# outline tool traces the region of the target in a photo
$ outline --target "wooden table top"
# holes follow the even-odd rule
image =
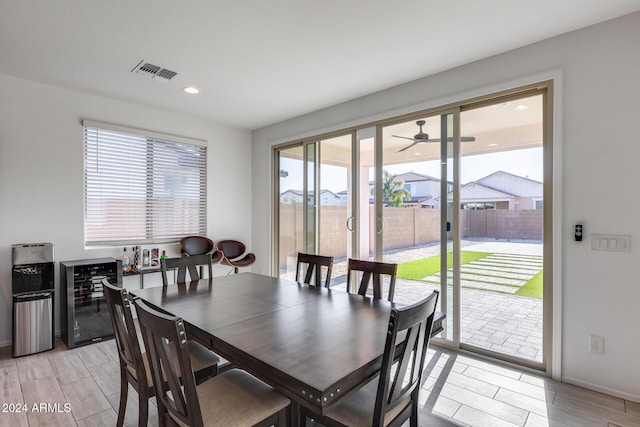
[[[302,404],[318,412],[323,412],[349,391],[361,385],[379,372],[390,311],[394,304],[384,300],[377,300],[321,287],[312,287],[292,281],[251,273],[242,273],[183,284],[137,290],[132,293],[160,309],[184,319],[187,324],[189,333],[234,364],[246,370]]]

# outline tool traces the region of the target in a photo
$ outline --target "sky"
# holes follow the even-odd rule
[[[542,147],[462,157],[461,162],[461,181],[463,185],[469,182],[475,181],[499,170],[538,181],[543,183],[543,155]],[[321,172],[321,189],[328,189],[336,193],[347,189],[347,173],[346,168],[327,165],[323,165]],[[303,182],[302,161],[285,158],[281,158],[281,169],[287,170],[288,176],[281,179],[281,192],[291,189],[302,190]],[[428,162],[410,163],[386,166],[386,170],[393,174],[399,174],[407,172],[414,172],[440,178],[440,161],[430,161]],[[373,167],[370,174],[370,180],[373,176]]]

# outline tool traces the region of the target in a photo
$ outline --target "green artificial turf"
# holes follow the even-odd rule
[[[543,286],[543,271],[540,271],[531,279],[516,292],[516,295],[525,296],[540,299],[542,298]]]
[[[412,280],[420,280],[426,277],[436,274],[440,271],[440,255],[436,255],[431,257],[402,263],[398,265],[397,277]],[[517,295],[541,299],[543,286],[543,273],[541,270],[515,293]],[[467,251],[461,251],[461,265],[492,255],[492,253]],[[448,266],[452,266],[452,253],[447,253],[447,260]]]
[[[398,267],[397,277],[412,280],[419,280],[425,277],[433,275],[440,271],[440,255],[436,255],[425,259],[421,259],[399,264]],[[491,255],[491,253],[466,251],[461,251],[461,265]],[[453,264],[451,251],[447,255],[447,263],[450,267]]]

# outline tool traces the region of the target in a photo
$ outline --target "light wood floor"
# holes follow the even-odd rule
[[[527,427],[548,426],[606,427],[611,426],[640,426],[640,404],[550,380],[543,377],[485,362],[436,347],[432,347],[425,375],[425,382],[420,396],[421,412],[420,424],[426,426],[523,426]],[[119,371],[115,344],[113,340],[69,350],[59,341],[55,350],[12,360],[9,347],[0,350],[0,426],[115,426],[119,396]],[[137,394],[130,388],[125,426],[137,426]],[[157,412],[152,399],[149,425],[157,426]],[[18,409],[10,404],[17,404],[28,412],[14,412]]]

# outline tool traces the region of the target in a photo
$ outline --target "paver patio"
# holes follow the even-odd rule
[[[527,242],[486,241],[466,240],[461,243],[464,250],[493,253],[493,255],[464,265],[461,269],[462,278],[461,299],[461,342],[537,362],[542,362],[542,300],[513,294],[542,268],[542,244]],[[439,289],[440,276],[437,274],[419,281],[397,279],[394,300],[404,303],[413,303],[425,297],[435,289]],[[438,254],[440,250],[439,245],[405,249],[384,254],[385,261],[400,263],[429,257]],[[335,289],[345,289],[346,275],[331,279]],[[346,261],[334,264],[334,274],[346,273]],[[446,332],[451,339],[452,331],[452,316],[448,316]],[[448,312],[452,313],[452,301],[451,296],[448,300]],[[448,287],[448,294],[452,296],[452,287]]]

